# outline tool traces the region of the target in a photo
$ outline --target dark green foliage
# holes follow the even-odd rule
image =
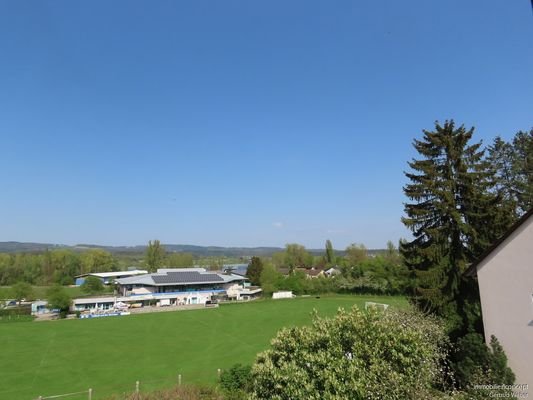
[[[502,200],[502,206],[507,207],[509,215],[516,217],[526,212],[533,207],[533,129],[528,132],[521,131],[516,134],[511,142],[506,142],[498,136],[493,143],[488,149],[488,159],[494,172],[496,189]]]
[[[514,383],[515,377],[512,371],[507,365],[507,358],[502,348],[497,339],[493,335],[491,338],[490,347],[485,344],[482,336],[477,333],[469,333],[457,341],[455,354],[453,356],[453,366],[455,373],[456,382],[459,388],[465,390],[470,390],[474,384],[502,384],[509,385]],[[485,393],[476,393],[482,397]],[[476,395],[475,390],[471,393]]]
[[[104,285],[101,279],[95,276],[87,276],[84,282],[81,286],[82,291],[89,294],[101,293],[104,289]]]
[[[250,380],[251,366],[239,364],[234,364],[229,370],[223,371],[220,377],[220,384],[223,389],[227,392],[247,391],[250,386]]]
[[[405,204],[406,216],[402,218],[403,224],[413,232],[414,240],[402,243],[401,252],[411,273],[412,298],[422,309],[430,310],[447,319],[450,332],[457,334],[473,328],[473,324],[479,319],[479,315],[468,315],[464,311],[476,309],[472,305],[478,301],[474,288],[476,284],[463,277],[465,268],[508,228],[508,222],[501,218],[500,210],[497,206],[500,198],[492,192],[494,182],[489,163],[484,158],[484,151],[479,143],[470,144],[474,129],[465,130],[464,126],[456,127],[453,121],[447,121],[442,125],[435,123],[435,131],[424,131],[423,140],[414,140],[414,146],[422,158],[411,161],[409,165],[412,171],[405,174],[410,181],[404,188],[405,195],[413,202]]]
[[[246,276],[249,278],[252,285],[260,285],[260,278],[264,267],[262,259],[258,257],[253,256],[255,257],[252,257],[247,269]]]

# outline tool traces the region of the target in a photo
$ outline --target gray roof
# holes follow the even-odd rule
[[[194,271],[188,271],[186,272],[169,272],[165,274],[160,274],[152,276],[153,281],[157,284],[176,284],[199,283],[210,283],[225,282],[218,274],[208,273],[201,273]]]
[[[182,271],[174,270],[162,273],[162,272],[155,273],[119,279],[116,279],[115,282],[122,285],[128,285],[132,284],[150,286],[182,285],[193,284],[205,284],[226,283],[234,281],[242,281],[247,279],[243,277],[235,274],[226,274],[188,269],[183,269]]]

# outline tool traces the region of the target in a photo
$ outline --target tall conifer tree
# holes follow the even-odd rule
[[[442,125],[436,122],[434,131],[424,131],[423,140],[414,140],[414,147],[422,158],[409,162],[411,171],[405,174],[410,181],[403,189],[411,203],[405,204],[405,216],[401,220],[413,233],[414,239],[410,242],[403,242],[400,249],[411,272],[412,284],[412,297],[421,308],[432,311],[448,319],[450,332],[465,331],[470,323],[478,318],[476,285],[464,280],[463,271],[504,229],[490,224],[499,217],[497,209],[498,198],[490,190],[494,183],[489,165],[484,159],[484,151],[479,143],[470,144],[474,129],[466,130],[464,126],[456,127],[452,119]]]

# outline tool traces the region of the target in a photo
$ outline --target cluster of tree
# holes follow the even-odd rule
[[[533,207],[533,128],[529,132],[523,131],[518,131],[511,141],[507,142],[500,137],[496,138],[488,149],[487,161],[490,163],[494,178],[495,189],[499,194],[503,202],[507,203],[509,208],[514,214],[518,216],[526,212]]]
[[[491,351],[483,342],[478,288],[475,280],[464,276],[465,269],[493,242],[507,230],[516,218],[532,206],[533,180],[532,166],[533,154],[533,130],[528,133],[519,132],[509,144],[499,138],[486,150],[480,142],[472,142],[474,128],[466,130],[464,126],[457,127],[453,121],[447,121],[443,124],[436,123],[434,131],[424,131],[423,139],[414,141],[414,146],[421,157],[409,163],[411,171],[406,174],[410,182],[404,187],[404,192],[411,202],[405,205],[404,224],[412,231],[414,240],[403,242],[400,249],[409,272],[411,300],[421,309],[442,317],[447,322],[447,331],[457,350],[451,357],[457,372],[456,379],[461,387],[466,387],[475,377],[467,371],[477,370],[477,376],[486,377],[486,383],[512,383],[512,374],[504,368],[497,377],[490,374],[492,366],[489,362]],[[475,368],[464,368],[474,360]]]
[[[103,250],[97,249],[92,249],[82,253],[78,253],[67,249],[46,251],[40,254],[24,253],[12,254],[0,253],[0,285],[10,285],[20,282],[24,282],[34,285],[46,285],[57,284],[66,285],[74,283],[74,277],[81,274],[91,272],[117,271],[121,267],[119,261],[109,253]]]
[[[285,252],[279,253],[269,262],[257,257],[252,257],[247,270],[247,275],[252,284],[261,286],[264,294],[268,295],[277,290],[290,290],[297,294],[313,294],[333,292],[352,293],[394,294],[405,293],[408,287],[408,271],[401,259],[398,251],[390,241],[387,245],[387,252],[381,255],[369,257],[365,246],[361,244],[353,244],[347,247],[343,256],[335,256],[331,241],[327,239],[324,256],[314,257],[314,262],[304,246],[296,244],[287,244]],[[311,278],[303,271],[311,267],[322,270],[332,267],[337,268],[340,274],[329,277],[323,276]]]
[[[76,276],[86,273],[95,272],[106,272],[124,270],[134,262],[130,259],[121,259],[102,249],[91,249],[80,253],[69,249],[56,249],[38,253],[0,253],[0,286],[9,286],[21,281],[34,285],[41,285],[46,286],[55,284],[66,285],[73,284]],[[191,267],[194,262],[193,255],[186,253],[167,253],[162,245],[157,241],[150,241],[145,254],[144,263],[135,262],[137,267],[146,267],[151,272],[162,266],[175,267]]]

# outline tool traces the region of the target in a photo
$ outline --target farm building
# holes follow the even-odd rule
[[[135,270],[121,271],[110,272],[90,273],[83,274],[75,277],[75,285],[79,286],[83,284],[85,280],[88,276],[93,276],[101,279],[104,284],[108,285],[113,283],[115,279],[124,278],[140,275],[147,274],[147,270],[139,270],[133,269]]]
[[[486,342],[489,343],[492,334],[501,342],[508,359],[508,363],[515,374],[517,384],[527,384],[533,388],[533,369],[530,364],[533,359],[533,208],[521,218],[506,234],[495,243],[467,270],[466,275],[477,276],[479,286],[483,321]]]

